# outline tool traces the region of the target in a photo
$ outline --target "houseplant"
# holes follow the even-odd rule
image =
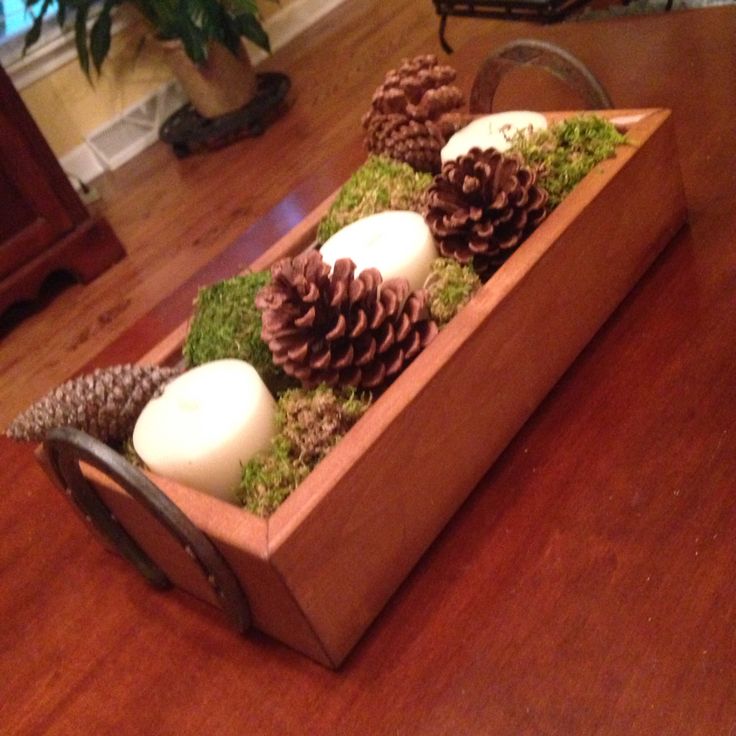
[[[254,96],[256,89],[256,76],[243,45],[243,38],[270,52],[269,38],[261,24],[259,11],[255,0],[106,0],[57,0],[57,20],[60,26],[73,24],[77,54],[82,71],[91,79],[92,67],[99,73],[110,49],[111,43],[113,16],[118,6],[126,6],[142,17],[150,28],[154,38],[162,44],[166,58],[195,108],[205,117],[214,117],[242,107]],[[27,6],[33,17],[33,22],[25,38],[25,50],[37,43],[46,14],[53,12],[52,0],[27,0]]]

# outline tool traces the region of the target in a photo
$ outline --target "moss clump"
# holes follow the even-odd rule
[[[273,364],[270,350],[261,337],[261,314],[253,302],[259,290],[270,281],[270,272],[257,272],[241,275],[200,289],[196,298],[194,313],[183,349],[184,358],[188,368],[219,359],[236,358],[248,362],[258,371],[264,381],[274,393],[290,385],[282,371]]]
[[[465,266],[450,258],[437,258],[432,264],[425,287],[428,293],[429,301],[429,307],[431,315],[440,328],[446,325],[470,299],[481,286],[481,280],[474,270],[470,265]]]
[[[371,400],[352,389],[333,390],[323,385],[310,391],[298,388],[288,390],[279,398],[276,417],[278,429],[269,451],[254,458],[244,466],[240,486],[237,492],[238,499],[248,510],[260,516],[269,516],[329,452],[368,408]]]
[[[258,516],[265,517],[271,514],[290,494],[309,473],[311,468],[294,460],[291,443],[281,435],[277,435],[272,442],[270,452],[259,455],[248,462],[243,469],[241,483],[236,495],[245,508]]]
[[[341,228],[363,217],[387,210],[406,210],[419,211],[423,194],[432,182],[432,175],[414,171],[411,166],[384,156],[372,155],[353,175],[341,189],[336,199],[318,226],[317,237],[319,244],[324,243]]]
[[[511,138],[511,150],[520,153],[528,165],[538,167],[540,173],[539,184],[549,192],[548,210],[554,209],[583,177],[598,163],[614,156],[616,147],[626,143],[626,136],[620,133],[611,122],[593,115],[583,115],[570,118],[539,131],[519,131]]]

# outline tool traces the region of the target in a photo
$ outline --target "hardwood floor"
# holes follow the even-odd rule
[[[320,168],[327,152],[349,151],[329,173],[341,182],[359,162],[361,132],[360,119],[385,72],[405,57],[432,51],[458,69],[458,83],[468,94],[479,63],[493,48],[488,39],[498,42],[532,36],[554,40],[555,30],[523,24],[452,19],[447,32],[457,52],[449,58],[439,49],[437,16],[430,0],[348,0],[327,17],[268,59],[261,68],[285,71],[293,82],[292,108],[259,138],[242,140],[222,150],[178,160],[164,144],[156,144],[122,168],[101,178],[97,183],[103,198],[99,205],[127,249],[127,257],[88,286],[71,285],[55,294],[44,306],[20,321],[7,314],[0,325],[0,428],[28,404],[90,363],[100,350],[233,242],[238,236]],[[538,110],[575,104],[547,80]]]

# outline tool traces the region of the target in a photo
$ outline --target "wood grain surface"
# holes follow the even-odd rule
[[[28,448],[0,440],[0,729],[7,734],[603,734],[732,735],[736,726],[736,505],[733,497],[736,474],[736,229],[733,112],[736,107],[736,10],[729,7],[545,27],[452,19],[448,32],[465,90],[484,54],[514,38],[533,37],[561,44],[590,66],[618,107],[672,107],[691,219],[567,372],[412,572],[340,670],[332,673],[257,633],[241,639],[222,627],[209,608],[180,593],[158,594],[93,539],[49,484]],[[430,2],[354,0],[268,62],[294,76],[298,96],[292,111],[264,137],[203,158],[177,162],[160,146],[111,178],[109,215],[131,255],[91,292],[75,287],[1,339],[3,405],[42,389],[89,363],[99,365],[138,358],[185,319],[197,285],[221,278],[252,260],[332,191],[362,158],[358,120],[383,72],[408,54],[439,50]],[[580,105],[564,89],[533,74],[512,79],[496,98],[497,106],[572,109]],[[259,162],[264,183],[253,192],[245,162]],[[261,204],[245,216],[233,214],[252,194]]]

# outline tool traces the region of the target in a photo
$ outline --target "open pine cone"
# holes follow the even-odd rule
[[[262,312],[262,337],[271,350],[275,364],[300,381],[305,388],[312,388],[322,383],[332,386],[350,386],[374,389],[383,386],[397,375],[437,334],[437,325],[430,321],[424,291],[410,292],[406,279],[391,279],[384,282],[376,269],[366,269],[358,276],[354,276],[355,264],[347,258],[335,262],[333,273],[317,251],[311,250],[292,259],[286,258],[272,266],[272,281],[259,292],[255,304]]]
[[[403,61],[399,67],[387,73],[383,83],[374,94],[370,109],[363,117],[363,126],[366,131],[366,144],[369,151],[386,155],[409,164],[416,170],[434,172],[439,170],[441,149],[452,134],[468,121],[457,113],[464,103],[462,92],[453,83],[457,74],[451,67],[439,64],[435,55],[422,55]]]
[[[537,175],[534,169],[524,166],[521,157],[515,154],[504,154],[492,149],[483,151],[476,147],[465,155],[445,163],[426,194],[425,218],[437,242],[441,254],[465,265],[471,263],[481,278],[485,281],[546,217],[547,192],[536,183]]]

